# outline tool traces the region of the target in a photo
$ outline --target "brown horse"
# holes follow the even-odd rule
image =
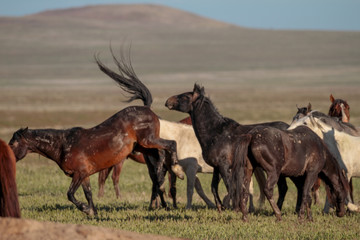
[[[111,167],[107,169],[105,169],[99,172],[98,181],[99,189],[98,196],[99,198],[103,197],[104,193],[104,188],[106,180],[108,177],[111,171],[113,170],[112,175],[112,180],[115,191],[116,197],[120,198],[119,180],[123,164],[126,159],[123,159],[120,163]],[[142,164],[146,163],[144,156],[140,153],[136,154],[129,154],[128,158]],[[172,174],[171,173],[168,175],[169,181],[169,183],[174,183],[169,185],[169,195],[171,198],[174,194],[175,193],[171,194],[171,192],[176,191],[172,188],[175,188],[176,180],[176,175],[174,180],[171,178]],[[181,123],[191,125],[191,119],[192,118],[188,117],[178,121]],[[176,204],[176,199],[173,199],[175,202]]]
[[[335,99],[331,93],[330,98],[330,100],[332,104],[330,106],[328,115],[334,117],[338,118],[340,121],[345,122],[349,122],[350,120],[350,107],[346,101],[342,99]]]
[[[122,79],[125,85],[129,81],[138,83],[136,85],[132,85],[131,89],[123,87],[124,90],[132,95],[129,101],[137,99],[141,99],[145,106],[130,106],[120,111],[100,124],[92,128],[86,129],[79,127],[64,130],[46,129],[39,129],[31,130],[27,128],[16,131],[9,143],[15,154],[17,160],[24,158],[27,153],[37,153],[56,162],[66,175],[71,177],[72,179],[67,195],[69,200],[76,205],[78,209],[89,215],[98,215],[93,203],[89,176],[95,173],[119,163],[136,149],[158,149],[159,160],[157,172],[161,170],[164,162],[166,152],[170,154],[174,172],[183,177],[178,170],[182,168],[177,165],[176,142],[159,138],[160,123],[158,117],[150,108],[152,101],[151,93],[147,89],[137,77],[132,66],[130,60],[127,64],[125,59],[122,54],[121,61],[118,65],[119,72],[118,77]],[[81,184],[83,188],[88,205],[77,200],[74,195]],[[100,62],[99,58],[95,57],[96,62]],[[115,57],[114,61],[119,61]],[[105,66],[99,65],[101,68]]]
[[[13,152],[9,146],[2,140],[0,138],[0,217],[15,217],[20,218],[21,215],[19,206],[17,190],[16,181],[16,160]]]

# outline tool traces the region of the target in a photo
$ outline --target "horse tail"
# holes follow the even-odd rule
[[[248,153],[248,149],[251,139],[251,134],[245,134],[241,135],[239,143],[236,149],[235,148],[234,158],[231,171],[231,176],[230,195],[232,199],[233,204],[233,208],[236,210],[240,209],[244,210],[246,207],[246,202],[240,202],[243,200],[247,200],[242,196],[246,196],[247,191],[246,186],[249,184],[245,182],[246,171],[247,167]]]
[[[16,161],[14,153],[11,149],[4,141],[0,139],[0,216],[5,217],[15,217],[19,218],[21,216],[18,198],[16,182]]]
[[[116,82],[124,91],[133,95],[125,102],[131,102],[134,100],[139,99],[143,101],[144,105],[150,107],[153,101],[152,96],[148,88],[140,81],[135,72],[132,65],[131,61],[130,54],[126,57],[121,49],[120,54],[120,60],[115,56],[110,45],[110,50],[113,60],[119,71],[119,74],[113,71],[101,62],[98,55],[94,56],[96,62],[101,71],[103,72]]]

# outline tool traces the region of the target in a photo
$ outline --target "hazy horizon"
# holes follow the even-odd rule
[[[202,16],[226,22],[245,27],[265,29],[324,30],[360,31],[360,15],[358,11],[360,8],[360,1],[352,0],[319,0],[311,1],[307,0],[294,2],[295,1],[275,0],[271,1],[263,0],[253,0],[237,1],[235,0],[215,1],[210,2],[202,0],[193,1],[185,0],[166,1],[164,0],[144,0],[140,1],[136,0],[131,1],[127,0],[112,0],[108,1],[94,0],[52,1],[41,0],[27,1],[21,0],[9,1],[1,1],[0,16],[14,16],[12,17],[34,14],[42,11],[86,6],[91,5],[122,4],[140,4],[138,3],[164,5],[193,13]]]

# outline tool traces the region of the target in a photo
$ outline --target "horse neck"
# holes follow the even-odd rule
[[[64,136],[64,131],[59,130],[47,129],[42,130],[28,130],[29,132],[25,137],[28,142],[30,151],[37,153],[43,156],[56,162],[60,162],[61,151],[61,147],[63,142]]]
[[[224,117],[219,114],[209,99],[207,99],[203,96],[198,99],[193,105],[193,109],[190,113],[191,118],[194,130],[197,137],[202,147],[210,140],[213,138],[213,132],[225,121]]]

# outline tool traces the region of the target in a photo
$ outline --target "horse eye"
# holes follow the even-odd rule
[[[307,122],[304,122],[304,125],[307,125]]]

